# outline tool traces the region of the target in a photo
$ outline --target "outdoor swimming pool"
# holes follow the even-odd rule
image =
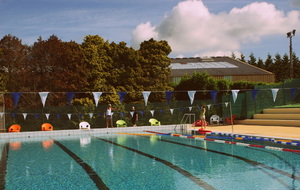
[[[96,134],[88,136],[63,136],[51,139],[45,138],[12,139],[8,142],[1,140],[0,145],[2,152],[0,168],[1,170],[0,189],[86,189],[182,189],[220,189],[224,190],[239,189],[273,189],[300,189],[300,154],[296,153],[279,151],[212,142],[193,139],[168,136],[133,135],[119,134]]]

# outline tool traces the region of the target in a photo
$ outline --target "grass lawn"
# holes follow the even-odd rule
[[[300,108],[300,104],[299,103],[297,104],[286,105],[280,106],[276,106],[276,108]]]

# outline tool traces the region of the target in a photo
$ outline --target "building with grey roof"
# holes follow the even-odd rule
[[[178,83],[184,75],[191,75],[195,72],[206,72],[212,76],[217,79],[226,79],[233,82],[238,81],[248,81],[259,82],[274,83],[275,79],[274,74],[270,72],[241,61],[228,57],[214,57],[206,58],[195,57],[191,58],[173,58],[170,66],[171,70],[171,82]]]

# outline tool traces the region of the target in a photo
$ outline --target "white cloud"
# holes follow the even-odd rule
[[[153,38],[157,40],[167,40],[171,46],[174,54],[181,55],[187,54],[192,52],[197,55],[211,54],[206,56],[217,55],[226,55],[239,52],[243,44],[259,43],[263,37],[273,35],[281,35],[292,29],[298,29],[300,25],[299,15],[299,11],[291,11],[287,13],[277,9],[273,4],[265,2],[255,2],[241,8],[234,8],[229,12],[221,12],[217,14],[211,13],[201,0],[187,0],[179,3],[164,18],[157,26],[152,26],[150,22],[145,23],[138,25],[132,34],[132,42],[133,47],[139,47],[140,42]]]
[[[151,23],[149,22],[145,23],[143,23],[139,25],[133,30],[132,35],[135,37],[132,40],[133,47],[138,48],[140,43],[146,40],[148,40],[152,38],[156,39],[158,38],[158,34],[159,33],[155,32],[155,27],[151,26]]]

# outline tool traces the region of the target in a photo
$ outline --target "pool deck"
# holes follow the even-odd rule
[[[251,125],[216,125],[206,127],[206,130],[210,130],[214,132],[227,133],[231,133],[245,135],[256,136],[274,138],[289,139],[300,140],[300,127],[282,126],[271,126]],[[199,129],[199,127],[195,127],[195,129]]]

